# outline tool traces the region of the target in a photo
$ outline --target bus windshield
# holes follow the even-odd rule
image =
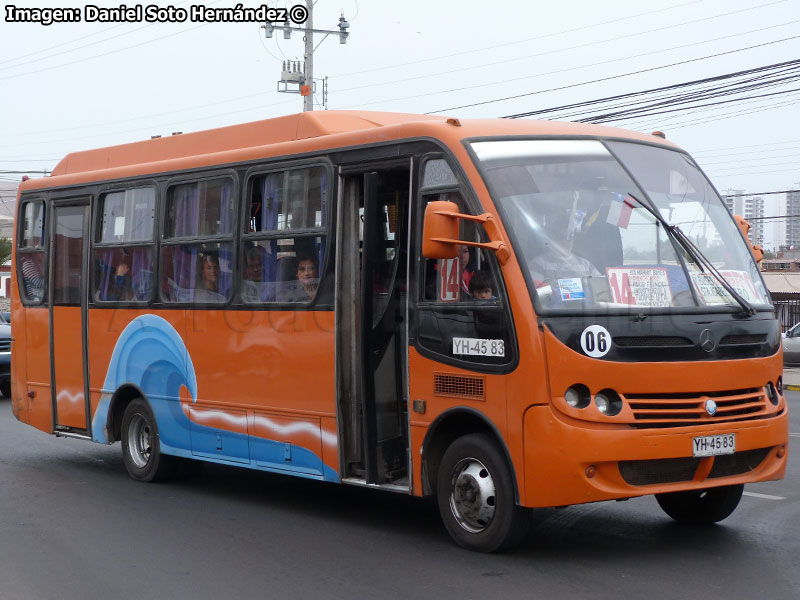
[[[686,246],[693,244],[747,304],[771,306],[756,263],[727,208],[691,159],[681,152],[638,143],[589,140],[504,140],[475,142],[471,145],[484,178],[510,232],[538,309],[545,311],[568,312],[598,309],[670,309],[676,307],[720,306],[739,309],[739,302]],[[663,223],[678,227],[691,244],[681,241],[674,232],[667,231]],[[662,216],[661,223],[650,210]]]

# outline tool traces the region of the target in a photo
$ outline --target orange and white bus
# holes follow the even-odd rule
[[[591,125],[517,120],[463,120],[435,116],[321,111],[70,154],[46,177],[20,185],[14,257],[12,399],[15,418],[51,434],[109,444],[120,440],[126,469],[135,480],[165,479],[180,461],[192,459],[437,498],[444,524],[458,545],[487,552],[510,546],[523,538],[531,509],[655,494],[666,514],[683,522],[719,522],[736,508],[746,483],[778,479],[784,475],[788,446],[788,410],[781,386],[780,332],[767,291],[746,241],[714,188],[688,154],[660,137]]]

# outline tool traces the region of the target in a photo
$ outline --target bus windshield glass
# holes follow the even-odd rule
[[[561,312],[619,309],[649,310],[719,306],[739,310],[741,304],[717,279],[720,274],[747,304],[771,308],[757,265],[727,208],[691,159],[681,152],[637,143],[588,140],[504,140],[471,143],[478,166],[503,217],[539,310]],[[698,251],[719,271],[715,275],[697,259]],[[687,241],[665,227],[679,227]]]

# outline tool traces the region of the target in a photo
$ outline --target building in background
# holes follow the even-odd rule
[[[749,236],[750,240],[753,245],[758,245],[763,247],[765,242],[764,229],[765,203],[762,197],[748,194],[742,190],[729,189],[722,192],[723,200],[732,213],[742,216],[750,223],[751,227]]]
[[[782,215],[786,215],[785,224],[785,241],[784,246],[789,249],[796,249],[800,248],[800,192],[794,191],[790,191],[785,194],[785,205]],[[800,182],[793,187],[793,189],[800,189]]]
[[[15,202],[16,204],[17,191],[19,184],[12,182],[0,181],[0,237],[11,239],[13,235],[13,225]]]

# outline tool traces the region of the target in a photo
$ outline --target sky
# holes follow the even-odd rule
[[[350,23],[348,44],[315,33],[314,75],[321,105],[321,78],[328,77],[328,108],[440,114],[462,118],[488,118],[523,113],[709,78],[800,58],[800,0],[631,0],[538,2],[497,0],[493,2],[453,1],[317,0],[313,10],[315,28],[336,30],[341,14]],[[260,23],[193,22],[63,23],[50,24],[7,22],[8,3],[0,20],[0,171],[49,170],[68,152],[147,139],[153,135],[195,131],[301,112],[301,96],[277,92],[283,60],[303,60],[302,33],[285,40],[281,30],[268,40]],[[776,93],[772,96],[606,123],[646,132],[658,130],[694,155],[719,191],[738,188],[752,193],[800,188],[800,84],[788,78],[750,94]],[[46,3],[20,0],[13,5],[22,8],[71,7],[85,17],[85,2]],[[207,0],[207,8],[233,8],[237,3],[229,0]],[[174,7],[188,9],[200,0],[172,1]],[[290,7],[300,1],[269,2],[270,7]],[[20,174],[0,173],[0,180],[19,180]],[[120,2],[96,2],[99,7],[120,7]],[[260,7],[260,2],[241,2],[246,7]]]

